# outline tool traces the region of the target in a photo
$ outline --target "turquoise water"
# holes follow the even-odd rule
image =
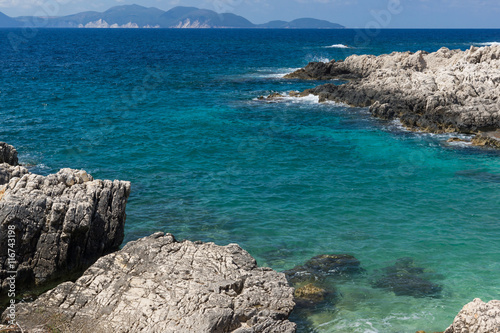
[[[465,49],[472,45],[500,41],[499,30],[386,30],[360,45],[357,31],[147,30],[43,30],[28,35],[15,51],[9,43],[8,34],[22,35],[22,30],[0,30],[0,140],[17,146],[21,161],[35,173],[48,174],[65,167],[86,169],[96,178],[131,180],[132,191],[127,208],[126,242],[159,230],[173,233],[179,239],[211,241],[221,245],[238,243],[255,257],[259,264],[279,270],[289,269],[320,253],[349,253],[358,258],[366,273],[356,278],[335,283],[339,296],[331,303],[309,312],[306,317],[294,314],[302,332],[388,332],[443,331],[463,305],[478,296],[485,301],[500,298],[500,251],[499,246],[500,152],[445,142],[451,136],[407,132],[396,123],[371,118],[367,110],[290,98],[272,104],[255,99],[261,95],[310,88],[321,83],[284,80],[280,76],[311,61],[343,58],[354,53],[380,54],[395,51],[437,50],[442,46]],[[403,257],[411,257],[443,290],[440,298],[414,298],[371,287],[374,273]],[[342,43],[350,48],[327,47]]]

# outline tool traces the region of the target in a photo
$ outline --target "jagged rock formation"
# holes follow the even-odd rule
[[[41,285],[51,280],[57,279],[85,269],[103,255],[117,249],[124,238],[125,207],[130,191],[130,183],[122,181],[95,180],[83,170],[63,169],[56,174],[45,176],[33,174],[21,166],[13,166],[0,163],[0,294],[7,291],[9,271],[17,271],[16,286],[17,292],[33,285]],[[9,259],[9,249],[15,253],[15,261]],[[13,229],[15,236],[11,237]]]
[[[57,327],[63,332],[233,332],[239,333],[262,332],[295,332],[295,325],[287,319],[293,308],[293,288],[288,286],[284,275],[267,268],[258,268],[254,259],[237,245],[219,246],[212,243],[190,242],[177,242],[171,234],[156,233],[151,236],[129,243],[121,250],[101,258],[93,265],[75,282],[66,282],[39,297],[35,302],[18,304],[16,319],[25,332],[32,332],[42,327]],[[6,312],[2,318],[6,321]]]
[[[446,329],[444,333],[496,333],[500,332],[500,300],[494,300],[487,303],[484,302],[480,299],[477,298],[463,307],[454,320],[452,325]]]
[[[348,79],[352,81],[342,85],[328,84],[304,91],[301,96],[312,94],[319,96],[320,102],[328,100],[360,107],[370,107],[371,114],[384,119],[398,118],[408,127],[433,132],[446,132],[481,133],[491,141],[498,141],[497,136],[488,134],[500,128],[500,45],[479,48],[473,47],[466,51],[443,49],[431,54],[423,51],[401,53],[395,52],[388,55],[375,56],[371,55],[353,55],[342,61],[332,61],[328,63],[311,63],[306,67],[286,76],[290,78],[327,80],[332,79]]]
[[[6,143],[2,142],[0,142],[0,163],[6,163],[10,165],[16,166],[18,163],[17,150],[12,146]]]

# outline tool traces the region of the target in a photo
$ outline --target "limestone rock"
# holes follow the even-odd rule
[[[293,288],[289,287],[284,275],[267,268],[258,268],[254,259],[237,245],[219,246],[212,243],[190,242],[177,242],[171,234],[156,233],[148,237],[129,243],[121,250],[100,258],[75,282],[67,282],[42,295],[35,302],[18,304],[17,321],[26,333],[38,328],[51,326],[56,319],[63,332],[223,332],[247,333],[254,332],[295,332],[295,325],[287,320],[294,306],[293,297]]]
[[[454,320],[452,325],[446,329],[444,333],[500,333],[500,300],[494,300],[487,303],[484,302],[480,299],[477,298],[463,307]]]
[[[288,75],[287,78],[328,80],[349,78],[353,81],[340,85],[327,84],[304,91],[303,95],[313,94],[320,97],[320,102],[329,100],[344,103],[358,107],[370,107],[370,112],[375,116],[385,119],[399,118],[405,126],[438,133],[454,131],[464,133],[493,132],[500,128],[500,62],[500,46],[494,45],[480,48],[472,47],[466,51],[443,49],[430,54],[422,51],[415,53],[406,52],[402,53],[396,52],[376,57],[372,55],[354,55],[347,58],[343,62],[335,61],[328,63],[311,63],[304,68]],[[491,144],[497,141],[490,139],[486,143]]]
[[[18,162],[17,151],[14,147],[3,142],[0,142],[0,163],[6,163],[14,166],[18,165]]]
[[[12,275],[7,271],[17,271],[16,286],[18,292],[35,284],[40,285],[52,280],[67,276],[74,272],[83,271],[101,256],[117,249],[124,239],[125,207],[130,191],[130,183],[122,181],[95,180],[83,170],[63,169],[56,174],[45,176],[30,173],[23,167],[0,164],[0,292],[6,292],[8,282],[7,278]],[[15,261],[8,261],[8,244],[12,244],[11,248],[15,253]],[[14,231],[15,235],[9,242],[9,231]]]

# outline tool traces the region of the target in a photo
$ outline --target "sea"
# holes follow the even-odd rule
[[[500,30],[266,30],[192,29],[0,29],[0,139],[18,148],[20,162],[34,173],[46,175],[64,168],[84,169],[98,179],[131,180],[132,189],[127,208],[125,243],[161,231],[174,234],[178,240],[198,240],[224,245],[236,242],[256,259],[258,264],[282,271],[304,264],[309,258],[323,254],[348,254],[357,258],[365,272],[354,277],[331,282],[335,295],[317,306],[291,314],[301,332],[441,332],[447,328],[463,305],[478,297],[485,301],[500,299],[500,151],[459,142],[447,143],[449,137],[469,138],[462,134],[434,134],[406,131],[399,122],[374,119],[366,109],[332,103],[320,104],[314,96],[266,101],[258,97],[316,87],[324,82],[283,79],[284,75],[313,61],[339,60],[354,54],[383,54],[398,51],[436,51],[442,47],[461,50],[500,43]],[[403,257],[442,290],[438,295],[407,295],[375,287],[377,278]]]

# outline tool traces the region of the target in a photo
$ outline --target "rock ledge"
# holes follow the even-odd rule
[[[129,243],[121,250],[101,258],[93,265],[75,282],[66,282],[39,297],[35,302],[18,305],[17,321],[25,332],[33,332],[37,329],[58,324],[63,332],[233,332],[239,333],[262,332],[295,332],[295,324],[288,321],[288,317],[294,306],[292,288],[288,286],[284,275],[267,268],[258,268],[254,259],[237,245],[219,246],[212,243],[190,242],[177,242],[172,234],[157,233],[148,237]]]

